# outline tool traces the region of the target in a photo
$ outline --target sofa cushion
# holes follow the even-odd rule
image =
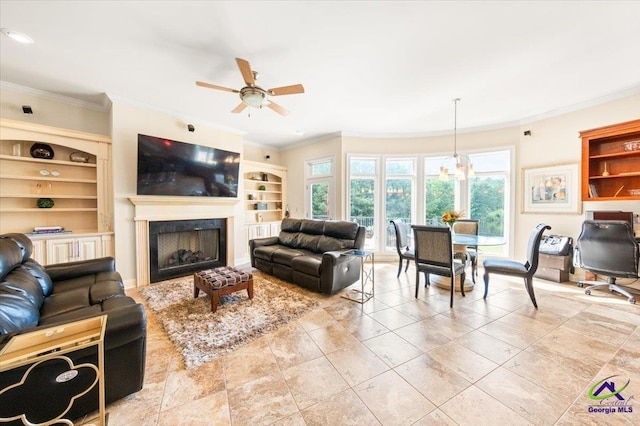
[[[31,302],[37,310],[41,308],[44,299],[44,295],[38,281],[29,273],[27,269],[20,265],[19,267],[10,272],[5,278],[5,281],[0,285],[10,288],[16,292],[21,294]]]
[[[353,240],[333,238],[322,235],[319,239],[318,244],[318,253],[323,253],[329,251],[333,251],[349,249],[353,248],[354,243]]]
[[[39,325],[49,325],[57,323],[65,323],[79,320],[99,315],[103,312],[100,305],[94,305],[74,310],[56,315],[52,315],[48,317],[40,319]]]
[[[298,243],[299,233],[295,232],[281,231],[279,235],[279,240],[280,244],[285,246],[292,247],[297,247]]]
[[[43,292],[44,298],[48,296],[52,293],[53,289],[53,283],[50,277],[46,272],[44,267],[34,260],[30,259],[23,263],[23,267],[37,280],[41,287]]]
[[[359,225],[354,222],[339,221],[335,221],[327,220],[324,225],[324,235],[335,238],[343,240],[351,240],[352,244],[356,237]]]
[[[255,248],[253,254],[255,258],[270,261],[272,261],[273,253],[278,250],[285,247],[278,245],[270,245],[268,246],[260,246]]]
[[[22,256],[19,246],[12,240],[5,238],[0,238],[0,253],[2,254],[0,257],[0,280],[3,280],[9,272],[10,273],[14,269],[21,264]]]
[[[0,284],[0,334],[7,334],[19,331],[28,328],[37,326],[39,318],[39,312],[32,302],[22,294],[13,289],[2,285],[4,282]]]
[[[294,271],[298,271],[307,274],[320,277],[322,261],[321,255],[307,255],[305,256],[299,256],[292,259],[291,264]]]
[[[318,252],[318,243],[320,239],[321,235],[312,235],[300,233],[298,237],[297,243],[299,243],[294,247],[314,252]]]
[[[78,309],[85,308],[90,306],[89,291],[85,288],[78,288],[80,289],[71,290],[61,293],[54,292],[51,296],[45,298],[44,302],[40,311],[41,321],[50,317],[66,313]]]
[[[282,220],[281,227],[281,231],[283,231],[292,233],[296,233],[300,231],[301,223],[302,221],[299,219],[286,218]]]
[[[31,256],[33,249],[33,244],[29,237],[24,234],[16,233],[3,234],[3,238],[7,238],[10,239],[16,243],[20,249],[22,256],[22,262],[27,261]]]
[[[92,305],[101,303],[108,299],[118,295],[124,295],[124,291],[122,288],[120,283],[116,281],[104,281],[95,284],[90,287],[89,294],[90,304]]]
[[[291,262],[293,258],[306,254],[302,251],[286,247],[281,247],[273,253],[272,259],[274,263],[289,266],[291,266]]]
[[[300,232],[305,234],[314,235],[323,235],[324,229],[325,221],[321,220],[317,220],[303,219],[300,226]]]

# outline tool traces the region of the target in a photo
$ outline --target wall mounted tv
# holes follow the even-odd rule
[[[145,135],[138,134],[137,195],[176,196],[220,197],[237,197],[240,160],[240,154],[234,152]]]

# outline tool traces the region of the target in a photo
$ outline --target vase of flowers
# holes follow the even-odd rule
[[[448,210],[450,211],[445,211],[442,215],[442,221],[448,225],[451,229],[452,235],[454,231],[454,224],[462,215],[462,213],[454,210]]]

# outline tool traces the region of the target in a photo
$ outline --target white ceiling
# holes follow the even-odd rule
[[[595,100],[640,91],[640,1],[439,2],[435,1],[278,1],[4,1],[0,1],[0,27],[28,33],[36,43],[24,46],[2,36],[0,43],[0,80],[9,83],[100,104],[104,95],[168,113],[193,124],[205,124],[243,132],[247,141],[278,148],[337,132],[362,135],[403,136],[449,132],[453,129],[453,98],[463,98],[458,107],[458,128],[465,129],[511,124],[573,108]],[[259,84],[266,88],[302,83],[306,93],[272,98],[292,113],[285,118],[268,109],[235,114],[229,113],[240,101],[237,94],[196,87],[196,79],[239,90],[244,84],[234,58],[244,58],[261,74]]]

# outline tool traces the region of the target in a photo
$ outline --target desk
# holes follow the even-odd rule
[[[374,297],[374,251],[354,250],[349,250],[341,255],[354,256],[359,258],[361,263],[361,272],[360,277],[361,285],[361,289],[352,289],[342,296],[343,298],[363,304]],[[370,285],[370,291],[365,290]]]
[[[454,253],[466,253],[466,248],[469,246],[497,246],[506,244],[505,238],[501,237],[476,235],[457,233],[452,233],[452,243],[454,246]],[[440,288],[446,289],[450,289],[450,282],[449,278],[435,275],[431,275],[430,281]],[[464,284],[465,292],[473,289],[474,285],[468,274]],[[455,291],[460,291],[459,282],[457,280],[455,287]]]

